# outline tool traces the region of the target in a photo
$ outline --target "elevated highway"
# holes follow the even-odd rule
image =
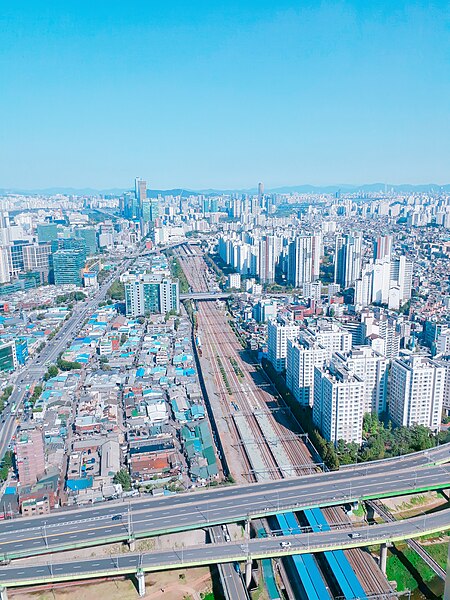
[[[3,522],[0,526],[0,557],[16,558],[103,544],[207,527],[227,523],[240,522],[279,513],[317,507],[336,506],[348,503],[438,489],[450,488],[450,466],[427,464],[428,458],[424,454],[413,456],[406,460],[363,465],[350,469],[243,486],[230,486],[160,498],[143,498],[130,503],[111,503],[79,509],[55,512],[49,515]],[[440,448],[437,457],[449,452],[448,446]]]
[[[0,568],[0,585],[7,587],[14,587],[54,582],[139,573],[222,563],[243,562],[249,563],[253,559],[272,558],[295,554],[318,553],[327,551],[392,543],[425,535],[429,535],[450,529],[450,508],[430,515],[376,525],[357,528],[340,528],[311,534],[309,527],[299,536],[283,536],[283,546],[278,537],[252,539],[243,543],[218,543],[146,553],[133,553],[65,562],[52,561],[45,564],[18,564]]]
[[[185,300],[189,299],[198,300],[209,300],[222,299],[226,299],[234,295],[228,292],[224,292],[220,291],[221,292],[194,292],[190,293],[180,294],[180,300]]]
[[[416,539],[405,539],[407,545],[419,555],[424,561],[444,582],[446,578],[446,572],[440,565],[420,544]],[[368,500],[366,503],[373,511],[378,513],[386,522],[395,522],[396,520],[394,516],[390,512],[379,500]]]

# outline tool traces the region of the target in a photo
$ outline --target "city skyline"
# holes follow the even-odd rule
[[[0,184],[1,188],[38,189],[54,186],[109,188],[122,186],[140,172],[155,188],[246,188],[264,180],[266,189],[298,184],[327,185],[337,182],[447,183],[449,157],[448,80],[449,60],[449,6],[439,0],[428,4],[378,2],[375,6],[357,1],[312,3],[281,0],[277,3],[231,2],[221,7],[200,2],[188,7],[180,2],[158,5],[135,1],[132,8],[103,2],[44,7],[33,1],[6,6],[3,12],[0,75],[6,83],[0,102],[4,143],[0,152]]]

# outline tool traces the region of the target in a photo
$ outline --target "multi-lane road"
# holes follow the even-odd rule
[[[264,517],[279,512],[317,506],[335,506],[361,499],[370,499],[396,495],[427,489],[444,489],[450,487],[450,465],[426,465],[426,455],[420,454],[407,459],[375,463],[344,470],[243,486],[230,486],[160,498],[138,499],[129,503],[111,503],[74,510],[62,510],[44,516],[0,522],[0,555],[11,558],[41,554],[59,550],[83,547],[198,528],[225,523],[240,522],[248,518]],[[449,457],[449,445],[439,449],[436,455]],[[131,519],[127,516],[131,506]]]
[[[0,585],[9,586],[17,586],[59,581],[135,573],[139,570],[151,571],[220,563],[227,563],[257,559],[284,556],[291,554],[316,553],[339,548],[352,548],[394,542],[437,532],[450,528],[450,508],[433,514],[379,525],[367,526],[356,529],[341,528],[317,533],[304,532],[299,535],[283,537],[281,542],[279,537],[271,538],[259,538],[246,541],[200,545],[193,547],[184,547],[150,553],[131,553],[125,555],[102,557],[66,562],[55,561],[54,557],[46,564],[20,564],[0,568]]]

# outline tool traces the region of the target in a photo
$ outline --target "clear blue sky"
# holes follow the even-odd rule
[[[147,0],[3,0],[0,16],[0,187],[31,188],[57,186],[128,187],[136,175],[146,178],[152,188],[248,187],[262,180],[267,187],[293,184],[368,183],[376,181],[395,183],[447,183],[450,179],[450,15],[449,1],[356,0],[338,1],[239,0],[210,1]]]

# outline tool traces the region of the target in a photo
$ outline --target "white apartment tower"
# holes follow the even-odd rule
[[[295,287],[299,287],[306,283],[312,282],[318,279],[320,274],[320,261],[321,255],[322,239],[320,234],[316,234],[312,236],[299,236],[294,239],[289,246],[288,261],[288,282]]]
[[[391,370],[390,393],[390,401],[389,410],[393,423],[399,426],[411,427],[416,424],[425,426],[434,431],[438,431],[440,426],[443,403],[445,378],[445,369],[427,357],[404,352],[399,358],[393,361]]]
[[[290,339],[287,340],[286,379],[287,386],[301,406],[312,406],[314,398],[314,367],[322,368],[331,356],[331,352],[312,339],[302,338],[297,341]]]
[[[349,371],[342,364],[336,364],[332,362],[328,368],[315,368],[313,418],[315,424],[320,430],[325,439],[335,444],[341,439],[347,442],[353,442],[359,445],[362,443],[362,430],[365,401],[365,394],[364,383],[360,378]]]
[[[286,368],[287,346],[288,340],[295,339],[298,333],[298,326],[291,321],[287,320],[270,320],[268,324],[268,358],[277,372],[281,372]]]
[[[355,281],[359,279],[361,274],[362,260],[362,238],[360,234],[345,234],[336,236],[335,251],[335,274],[334,281],[339,284],[344,288],[354,285]]]
[[[319,320],[315,328],[309,328],[299,331],[298,341],[287,340],[286,375],[287,385],[299,403],[304,406],[312,406],[314,399],[314,368],[323,366],[327,360],[331,359],[333,353],[338,352],[344,355],[350,351],[352,344],[352,335],[337,323],[332,321]]]
[[[357,376],[364,382],[365,392],[364,413],[372,412],[378,414],[383,413],[386,409],[386,405],[388,378],[388,366],[389,362],[387,358],[373,350],[370,346],[355,346],[351,350],[347,357],[340,354],[335,355],[347,369]]]

